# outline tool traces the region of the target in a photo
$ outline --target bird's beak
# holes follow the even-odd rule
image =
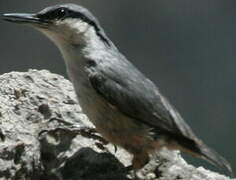
[[[48,23],[48,22],[43,20],[36,16],[38,15],[34,14],[30,14],[16,13],[15,13],[7,13],[2,15],[2,19],[10,22],[25,24],[38,25],[44,25]]]

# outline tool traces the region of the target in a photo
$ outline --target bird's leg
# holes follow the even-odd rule
[[[147,152],[138,152],[140,153],[135,153],[133,154],[132,165],[131,165],[127,167],[126,166],[126,171],[131,173],[132,176],[136,179],[141,179],[139,178],[143,179],[137,174],[139,169],[143,168],[149,161],[149,156]]]
[[[125,168],[127,172],[134,170],[136,170],[140,169],[146,165],[149,161],[149,157],[148,153],[144,152],[140,153],[135,153],[133,154],[132,165],[130,165]]]
[[[125,170],[128,174],[129,172],[131,176],[136,179],[140,179],[137,174],[138,170],[144,167],[149,161],[149,157],[148,153],[144,152],[140,152],[138,153],[133,153],[132,165],[130,165],[126,167],[125,166]]]
[[[144,152],[140,152],[142,153],[135,153],[133,156],[132,164],[133,168],[134,169],[140,169],[146,165],[149,161],[149,157],[148,153]]]

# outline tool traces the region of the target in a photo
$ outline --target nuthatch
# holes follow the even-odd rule
[[[173,150],[179,150],[189,153],[194,156],[204,159],[225,170],[232,172],[230,165],[226,160],[205,144],[196,136],[177,111],[160,92],[156,85],[146,77],[120,53],[116,47],[106,35],[95,17],[86,9],[80,6],[73,4],[64,4],[48,7],[35,14],[20,14],[16,13],[3,15],[5,20],[12,22],[30,25],[43,33],[54,42],[62,54],[66,65],[68,74],[73,84],[81,106],[83,111],[95,126],[97,131],[108,141],[125,149],[133,155],[132,165],[134,169],[141,169],[149,160],[149,155],[159,150],[163,147]]]

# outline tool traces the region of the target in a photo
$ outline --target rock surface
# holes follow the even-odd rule
[[[11,72],[0,76],[0,176],[0,180],[104,180],[122,180],[135,179],[132,174],[125,173],[125,166],[129,166],[131,158],[129,154],[119,147],[116,153],[113,145],[105,143],[98,134],[90,132],[87,127],[93,127],[81,110],[76,99],[71,83],[62,77],[45,70],[30,70],[27,72]],[[175,180],[179,179],[186,180],[229,180],[230,178],[205,169],[201,167],[197,168],[187,164],[181,157],[179,152],[170,152],[163,150],[160,154],[152,158],[151,162],[136,175],[140,178],[146,179]]]

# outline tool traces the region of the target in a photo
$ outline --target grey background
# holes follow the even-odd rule
[[[118,47],[127,57],[131,61],[152,80],[157,84],[164,93],[177,108],[199,137],[230,161],[236,172],[235,115],[236,101],[235,93],[236,89],[235,79],[236,73],[236,0],[196,0],[153,0],[143,1],[131,0],[127,1],[119,0],[93,0],[68,1],[42,0],[38,1],[26,0],[22,1],[10,0],[2,0],[0,3],[0,13],[13,12],[35,12],[47,6],[63,2],[74,2],[85,6],[89,9],[97,16],[108,35]],[[66,76],[64,64],[58,50],[49,40],[38,32],[31,28],[0,21],[0,74],[12,71],[25,71],[30,68],[43,69],[48,69],[53,72],[61,74]],[[189,161],[198,165],[202,165],[215,169],[205,162],[187,157]]]

